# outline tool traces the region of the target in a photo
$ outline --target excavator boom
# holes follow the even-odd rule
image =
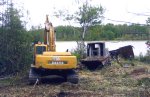
[[[47,45],[48,45],[48,50],[51,51],[55,52],[56,51],[55,40],[55,35],[54,28],[51,22],[49,22],[48,15],[46,15],[45,27],[44,34],[44,44]]]

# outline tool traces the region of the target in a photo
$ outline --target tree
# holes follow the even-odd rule
[[[24,33],[26,32],[23,26],[21,19],[20,20],[21,16],[19,15],[19,11],[15,8],[14,7],[14,2],[13,4],[10,0],[9,5],[7,2],[7,8],[5,9],[5,13],[3,15],[3,20],[6,20],[1,24],[4,25],[0,28],[4,29],[0,33],[0,68],[0,75],[16,74],[15,73],[17,72],[21,72],[28,68],[29,68],[29,64],[31,63],[31,50],[30,35],[28,33]]]
[[[148,29],[148,40],[150,40],[150,17],[148,17],[148,19],[146,21]]]
[[[76,20],[79,22],[83,30],[82,33],[82,40],[84,40],[85,36],[85,35],[87,32],[89,27],[100,24],[102,21],[104,10],[102,7],[103,6],[95,7],[94,5],[94,7],[89,4],[88,0],[86,0],[86,1],[80,8],[79,6],[79,10],[80,11],[76,12],[75,19]]]
[[[146,24],[149,25],[150,25],[150,17],[148,17],[146,21]]]
[[[81,38],[81,42],[77,42],[79,51],[79,53],[81,56],[82,59],[84,56],[85,46],[84,42],[86,33],[87,33],[89,28],[92,26],[99,25],[102,21],[103,14],[104,12],[104,8],[103,10],[102,6],[96,7],[94,5],[94,7],[90,5],[90,2],[89,4],[88,0],[85,1],[87,2],[83,3],[83,4],[80,8],[79,6],[79,11],[75,13],[75,17],[74,15],[75,20],[77,20],[80,24],[82,29]]]
[[[85,41],[85,36],[88,31],[88,29],[92,26],[98,25],[101,24],[103,16],[104,10],[101,5],[97,7],[95,6],[90,5],[90,2],[87,0],[84,2],[83,2],[82,6],[78,8],[80,9],[73,14],[67,14],[62,12],[64,11],[59,11],[59,12],[55,14],[58,16],[64,16],[65,20],[70,21],[70,20],[74,20],[78,22],[81,25],[82,31],[80,34],[80,41],[77,41],[78,48],[80,55],[84,55],[85,48],[84,39]]]

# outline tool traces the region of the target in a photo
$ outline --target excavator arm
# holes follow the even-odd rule
[[[45,27],[44,34],[44,44],[47,45],[48,45],[48,51],[52,51],[55,52],[56,50],[55,39],[55,35],[54,28],[51,22],[49,22],[48,15],[46,15]]]

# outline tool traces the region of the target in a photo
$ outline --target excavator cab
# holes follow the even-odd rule
[[[47,51],[47,45],[41,44],[36,44],[34,47],[34,53],[35,51],[34,55],[39,54],[43,54],[43,52]]]

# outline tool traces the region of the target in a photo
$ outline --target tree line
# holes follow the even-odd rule
[[[86,34],[85,40],[87,41],[91,41],[108,40],[148,40],[150,36],[149,30],[149,26],[145,25],[135,24],[128,25],[126,24],[120,25],[116,25],[109,23],[105,25],[97,25],[90,27]],[[80,34],[82,30],[82,28],[81,27],[65,26],[57,26],[56,28],[55,26],[56,36],[56,40],[61,41],[73,41],[80,40],[81,37]],[[32,29],[28,32],[34,37],[34,41],[42,41],[43,39],[43,34],[44,28],[42,29]]]

